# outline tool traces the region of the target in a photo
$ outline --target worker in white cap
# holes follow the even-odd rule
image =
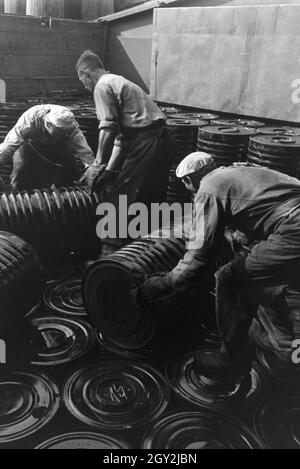
[[[72,112],[66,107],[55,105],[39,105],[31,108],[23,114],[0,146],[0,168],[11,165],[12,169],[11,180],[12,189],[23,190],[50,186],[54,184],[58,186],[70,185],[75,181],[79,180],[86,169],[94,160],[94,155],[78,125]]]
[[[207,280],[216,277],[216,318],[222,347],[207,354],[196,352],[194,356],[194,370],[206,378],[219,381],[232,390],[236,389],[239,381],[243,390],[251,386],[252,351],[249,340],[249,332],[252,321],[257,315],[259,306],[266,308],[266,314],[271,310],[285,343],[290,345],[283,350],[273,350],[282,361],[292,367],[293,342],[300,338],[299,316],[300,312],[300,285],[299,281],[300,259],[300,181],[274,170],[245,164],[215,169],[212,159],[201,153],[188,156],[181,164],[177,173],[192,191],[197,190],[194,203],[194,222],[185,256],[170,273],[163,273],[147,279],[138,286],[133,281],[133,296],[141,308],[152,311],[158,308],[160,313],[178,303],[183,295],[197,292],[201,295],[207,293]],[[217,263],[227,227],[242,231],[254,244],[249,251],[238,256],[219,269]]]

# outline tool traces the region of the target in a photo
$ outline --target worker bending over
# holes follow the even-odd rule
[[[213,158],[196,153],[187,157],[178,168],[177,174],[191,191],[196,193],[194,210],[195,216],[188,250],[184,258],[171,273],[147,279],[135,292],[135,297],[140,305],[146,305],[164,302],[196,285],[201,288],[205,280],[206,274],[216,260],[223,241],[226,226],[239,230],[250,238],[258,241],[248,255],[240,255],[216,273],[217,285],[216,314],[219,332],[223,345],[221,349],[207,359],[205,354],[195,354],[195,363],[199,371],[204,376],[227,381],[228,377],[231,381],[243,377],[248,379],[251,366],[251,355],[248,335],[251,323],[257,312],[259,305],[272,308],[285,332],[287,342],[291,344],[297,331],[293,319],[299,322],[300,312],[300,276],[300,181],[288,176],[266,168],[246,165],[215,169]],[[290,291],[297,292],[298,302],[293,294],[290,302]]]
[[[11,187],[18,190],[29,190],[33,188],[45,187],[54,184],[58,186],[68,185],[79,179],[86,169],[94,160],[94,155],[78,125],[72,112],[65,107],[54,105],[39,105],[31,108],[23,114],[0,146],[0,168],[13,162],[13,171],[11,177]]]
[[[86,172],[85,180],[90,189],[96,187],[102,195],[102,199],[117,204],[119,195],[127,195],[129,204],[137,200],[149,204],[153,202],[161,202],[166,200],[167,182],[172,160],[175,154],[174,144],[166,128],[164,115],[150,97],[138,86],[121,76],[115,75],[105,70],[103,63],[97,55],[88,50],[82,54],[78,61],[77,66],[78,77],[88,91],[93,92],[100,129],[98,151],[95,161]]]

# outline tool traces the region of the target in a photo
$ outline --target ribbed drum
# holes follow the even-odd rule
[[[161,415],[165,411],[170,398],[169,389],[162,375],[150,366],[136,361],[119,359],[104,359],[84,366],[71,376],[65,384],[64,393],[65,404],[69,411],[78,419],[84,423],[94,427],[123,430],[141,426]]]
[[[90,432],[86,430],[79,431],[56,435],[38,445],[35,449],[44,450],[109,450],[126,450],[130,449],[129,444],[120,438],[109,435],[98,433]]]
[[[194,363],[194,357],[192,353],[180,359],[169,363],[167,367],[167,375],[169,383],[178,395],[190,403],[213,410],[225,411],[234,413],[254,407],[264,398],[269,390],[267,378],[262,369],[255,363],[251,372],[252,383],[250,387],[244,387],[244,383],[238,382],[229,388],[217,382],[213,383],[197,373]],[[203,354],[210,354],[210,351],[202,351]]]
[[[31,246],[18,237],[10,233],[0,232],[0,293],[1,301],[0,330],[14,324],[17,331],[19,322],[34,308],[40,303],[44,284],[43,279],[43,271],[41,263],[37,254]]]
[[[167,198],[167,202],[172,203],[176,202],[183,203],[191,201],[191,194],[185,187],[181,180],[176,177],[176,170],[181,161],[189,154],[196,151],[198,130],[199,128],[207,125],[208,121],[193,119],[182,119],[174,118],[167,121],[168,127],[176,142],[177,153],[173,161],[169,179]]]
[[[144,437],[143,445],[143,449],[150,450],[156,450],[160,449],[171,450],[187,450],[191,451],[205,449],[264,449],[261,443],[248,427],[238,420],[221,413],[204,411],[198,412],[181,412],[169,414],[154,424],[147,432]],[[180,463],[180,453],[178,453],[178,458],[175,462]]]
[[[203,127],[199,129],[197,149],[199,151],[207,152],[214,157],[218,166],[229,166],[236,162],[245,161],[247,157],[249,138],[257,133],[256,129],[239,126],[234,127],[226,126],[210,125],[212,126]]]
[[[242,119],[238,118],[230,119],[222,119],[216,118],[212,123],[213,125],[222,126],[231,126],[235,127],[239,126],[258,129],[260,132],[260,128],[262,128],[266,125],[264,123],[259,121],[248,119]]]
[[[287,136],[261,135],[251,136],[250,140],[248,154],[248,161],[252,163],[270,168],[295,177],[299,177],[300,159],[300,136]]]
[[[145,314],[141,309],[136,307],[131,294],[131,286],[135,275],[142,279],[145,274],[152,274],[160,272],[170,272],[185,254],[185,244],[183,239],[166,239],[144,238],[135,242],[105,259],[99,261],[89,267],[83,279],[83,292],[84,302],[91,322],[102,334],[108,341],[119,347],[126,349],[137,349],[143,347],[151,341],[155,331],[157,320],[156,315],[149,313]]]
[[[275,126],[271,127],[267,126],[268,127],[259,128],[259,134],[267,135],[280,136],[289,136],[287,137],[296,136],[300,136],[300,128],[295,127],[283,126]]]
[[[89,251],[97,244],[96,233],[96,209],[98,202],[96,195],[91,195],[85,187],[70,187],[57,189],[53,188],[49,189],[34,190],[30,192],[9,192],[0,194],[0,229],[16,234],[26,240],[36,249],[43,259],[51,263],[73,252]]]
[[[255,414],[254,423],[257,434],[265,444],[268,449],[300,449],[300,401],[299,397],[293,396],[286,396],[286,397],[263,404],[256,410]]]
[[[83,302],[81,287],[81,278],[74,278],[64,281],[60,281],[53,283],[49,284],[45,290],[43,297],[45,305],[53,311],[62,315],[82,317],[87,315]]]

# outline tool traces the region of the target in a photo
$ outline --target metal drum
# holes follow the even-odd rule
[[[26,318],[31,313],[35,311],[40,305],[44,283],[42,266],[36,253],[32,247],[19,238],[9,233],[0,232],[0,296],[1,300],[0,315],[0,339],[5,341],[6,347],[6,362],[11,365],[22,360],[27,360],[28,347],[32,341],[35,342],[35,336]]]
[[[260,400],[264,398],[269,389],[267,378],[259,366],[255,362],[251,371],[252,381],[252,385],[251,389],[244,389],[241,382],[237,382],[234,386],[229,389],[217,382],[213,382],[198,374],[195,370],[193,353],[167,365],[167,376],[169,384],[180,397],[193,404],[202,407],[213,410],[224,411],[228,411],[233,413],[255,407]],[[202,354],[208,354],[212,352],[203,350]]]
[[[75,252],[91,251],[97,247],[96,226],[96,208],[99,201],[96,195],[91,195],[85,187],[78,187],[68,188],[37,190],[30,192],[8,192],[0,194],[0,229],[11,232],[20,236],[32,245],[46,262],[54,263],[58,258],[61,262],[62,256]]]
[[[93,346],[95,342],[95,337],[93,328],[85,321],[77,319],[62,318],[51,316],[34,317],[31,321],[32,326],[38,330],[42,337],[44,343],[44,347],[37,351],[31,362],[32,365],[45,366],[56,366],[74,361],[87,354]]]
[[[255,128],[259,130],[259,132],[261,128],[265,127],[264,123],[259,121],[248,119],[234,118],[236,119],[222,119],[216,118],[212,123],[212,125],[222,126],[226,126],[241,127],[239,126],[250,128]]]
[[[213,113],[205,112],[187,111],[189,112],[179,112],[175,114],[171,114],[169,117],[173,119],[196,120],[212,121],[219,118],[219,116],[218,115]]]
[[[64,315],[82,317],[87,315],[82,296],[81,285],[82,282],[80,278],[76,278],[65,281],[53,283],[49,284],[47,288],[45,289],[43,298],[45,305],[57,313]]]
[[[267,135],[280,136],[286,136],[291,137],[296,136],[300,136],[300,128],[287,126],[275,126],[271,127],[267,126],[259,129],[259,134]]]
[[[191,201],[191,195],[182,182],[176,176],[176,170],[181,161],[189,154],[196,151],[198,130],[199,128],[207,125],[208,121],[197,119],[182,119],[174,118],[167,121],[168,128],[173,136],[176,143],[177,153],[171,167],[168,186],[167,199],[169,203],[179,202],[180,203],[185,203]]]
[[[245,161],[247,157],[249,138],[257,133],[256,129],[240,126],[233,127],[227,126],[210,125],[212,126],[203,127],[199,129],[197,149],[199,151],[207,152],[215,158],[217,166],[229,166],[236,162]]]
[[[286,388],[292,389],[298,389],[300,382],[300,365],[296,365],[292,363],[292,360],[289,362],[281,360],[277,354],[273,351],[269,350],[257,349],[257,355],[259,362],[263,368]]]
[[[249,428],[239,421],[227,415],[221,413],[204,411],[200,412],[181,412],[169,414],[162,419],[156,422],[147,432],[144,437],[143,445],[143,449],[150,450],[158,449],[175,450],[188,450],[190,451],[204,449],[264,449],[262,444]],[[180,461],[180,454],[178,454],[178,464]]]
[[[90,147],[96,155],[97,152],[99,139],[99,122],[95,110],[90,109],[80,110],[82,111],[74,110],[73,111],[76,119]]]
[[[16,441],[27,437],[38,431],[52,420],[59,409],[61,403],[58,386],[45,375],[35,372],[12,372],[10,373],[2,373],[0,377],[0,445]]]
[[[86,430],[79,431],[56,435],[49,439],[39,444],[35,449],[44,450],[109,450],[126,450],[130,449],[129,444],[120,438],[109,435],[90,432]]]
[[[120,357],[128,359],[144,359],[142,360],[153,358],[151,357],[156,357],[160,350],[158,344],[154,343],[149,344],[142,348],[135,350],[128,350],[124,348],[119,347],[112,343],[103,336],[101,332],[96,331],[96,337],[98,342],[102,348],[111,353]]]
[[[299,397],[291,396],[268,402],[258,408],[255,413],[254,422],[255,429],[257,434],[266,445],[267,449],[300,449],[300,402]]]
[[[165,105],[159,105],[161,111],[168,116],[175,114],[176,115],[181,112],[181,109],[179,108],[174,107]]]
[[[64,399],[67,409],[79,420],[91,426],[101,428],[124,430],[140,426],[158,417],[166,410],[170,397],[169,388],[162,375],[149,365],[134,361],[115,359],[105,359],[87,365],[81,368],[68,379],[64,388]]]
[[[250,138],[248,154],[248,161],[257,165],[264,166],[269,168],[295,177],[299,177],[300,159],[300,136],[284,136],[262,135],[257,135]]]
[[[133,350],[146,346],[152,339],[154,335],[158,318],[155,314],[146,313],[136,306],[131,293],[132,282],[135,275],[139,279],[143,279],[145,275],[171,271],[185,254],[185,244],[183,239],[175,239],[143,238],[119,251],[105,259],[98,261],[87,269],[83,281],[83,292],[84,302],[91,322],[109,342],[122,349]]]

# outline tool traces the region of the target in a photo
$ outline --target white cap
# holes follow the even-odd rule
[[[76,122],[73,113],[69,110],[63,107],[59,106],[53,106],[50,111],[46,116],[46,117],[51,124],[58,128],[66,129],[70,129],[76,126]]]
[[[202,152],[196,152],[187,156],[180,164],[177,169],[176,174],[178,178],[183,178],[201,171],[203,169],[210,169],[208,168],[215,169],[216,167],[215,161],[212,156],[206,153]]]

